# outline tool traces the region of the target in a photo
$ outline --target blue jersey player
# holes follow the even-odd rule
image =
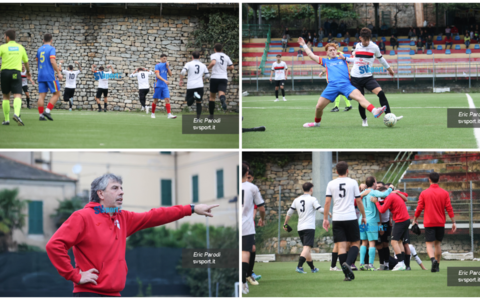
[[[386,107],[376,108],[362,95],[360,91],[353,86],[350,81],[350,76],[346,59],[341,53],[338,53],[336,44],[330,43],[326,45],[327,57],[323,59],[316,55],[307,47],[303,47],[305,43],[304,39],[299,37],[298,42],[304,49],[307,55],[313,60],[326,68],[326,73],[328,85],[321,95],[316,106],[315,118],[315,122],[311,123],[305,123],[302,127],[319,127],[324,108],[330,103],[333,103],[338,95],[342,94],[347,97],[352,99],[358,101],[361,106],[365,108],[377,118],[385,111]]]
[[[168,114],[168,119],[174,119],[177,117],[171,114],[170,99],[170,94],[168,86],[169,85],[168,76],[172,76],[172,73],[170,69],[166,54],[161,54],[161,62],[155,66],[155,77],[156,75],[155,89],[153,97],[154,101],[152,105],[152,111],[151,118],[155,118],[155,113],[156,105],[159,99],[165,99],[165,107]]]
[[[57,74],[59,79],[62,80],[63,76],[59,70],[56,61],[56,50],[52,45],[53,39],[51,34],[45,34],[43,40],[44,44],[38,49],[36,57],[38,66],[38,82],[39,92],[38,109],[40,116],[39,121],[46,121],[45,117],[53,121],[50,113],[60,96],[60,85],[59,81],[55,76],[55,71]],[[45,111],[44,110],[44,101],[48,90],[53,94],[49,102]]]

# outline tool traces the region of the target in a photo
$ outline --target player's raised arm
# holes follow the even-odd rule
[[[107,68],[110,68],[112,73],[115,73],[113,66],[109,65],[108,64]]]
[[[91,71],[95,73],[96,71],[95,70],[96,66],[94,63],[91,67]]]
[[[305,42],[301,36],[299,39],[298,37],[298,42],[303,48],[306,53],[310,58],[311,59],[317,63],[319,63],[320,57],[315,55],[308,47],[303,47],[306,45]]]
[[[79,72],[82,72],[82,70],[81,66],[78,61],[73,62],[79,67],[77,68],[81,71]]]
[[[59,68],[56,62],[56,59],[54,55],[53,54],[50,58],[50,61],[53,68],[57,74],[59,79],[59,80],[63,80],[63,76],[60,69]]]

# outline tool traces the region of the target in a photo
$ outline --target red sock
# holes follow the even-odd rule
[[[171,113],[171,109],[170,104],[166,104],[165,106],[167,111],[167,113]]]
[[[315,123],[320,123],[321,122],[321,118],[315,118]]]
[[[368,111],[371,112],[373,112],[371,111],[375,108],[371,103],[367,108]]]
[[[152,113],[155,113],[156,105],[154,102],[152,105]]]
[[[51,110],[53,109],[54,105],[52,103],[48,103],[47,108]]]
[[[39,114],[43,114],[44,110],[44,107],[43,106],[39,106],[38,108]]]

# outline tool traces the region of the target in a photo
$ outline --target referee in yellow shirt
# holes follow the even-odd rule
[[[15,30],[9,28],[5,33],[6,44],[0,45],[0,58],[2,59],[1,72],[1,87],[3,96],[3,100],[2,104],[5,120],[1,125],[9,125],[10,102],[9,101],[11,92],[14,96],[14,114],[13,119],[17,122],[19,126],[24,126],[24,124],[20,118],[20,114],[22,103],[21,97],[22,89],[22,79],[21,75],[22,67],[22,61],[25,66],[27,79],[31,79],[31,75],[28,60],[27,54],[23,46],[15,42]]]

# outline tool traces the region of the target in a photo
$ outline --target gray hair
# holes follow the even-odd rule
[[[105,174],[93,180],[91,184],[91,196],[90,201],[99,203],[100,199],[97,193],[97,191],[104,191],[107,187],[111,179],[114,182],[119,182],[117,183],[123,184],[121,176],[117,176],[113,174],[109,173],[110,174]]]

